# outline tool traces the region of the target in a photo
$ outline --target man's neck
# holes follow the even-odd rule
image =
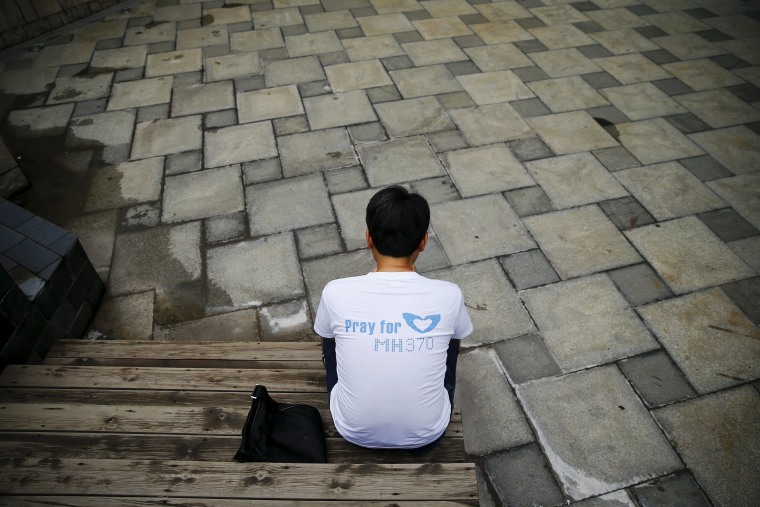
[[[400,258],[385,256],[379,254],[375,255],[376,267],[376,272],[411,272],[416,271],[414,266],[415,256],[407,258]]]

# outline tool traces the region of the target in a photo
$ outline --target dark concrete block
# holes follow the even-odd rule
[[[58,306],[68,292],[73,281],[73,277],[65,263],[61,263],[40,292],[35,300],[35,304],[40,310],[46,318],[50,318],[56,310]]]
[[[528,29],[543,27],[547,26],[543,21],[538,18],[534,17],[530,17],[528,18],[523,18],[514,20],[522,27],[527,30]]]
[[[580,30],[585,33],[596,33],[604,31],[603,27],[597,23],[592,21],[573,23],[574,26]]]
[[[638,16],[642,16],[654,14],[659,13],[655,9],[647,5],[641,4],[636,5],[632,5],[625,8],[632,13]]]
[[[733,86],[726,89],[740,99],[748,103],[751,103],[760,101],[760,88],[757,87],[751,84],[744,84],[746,85]]]
[[[516,507],[541,505],[546,507],[564,505],[565,500],[537,444],[530,444],[503,453],[491,456],[486,458],[486,471],[493,486],[503,503],[512,507]]]
[[[689,472],[682,473],[661,478],[646,482],[633,488],[634,493],[642,507],[659,507],[663,506],[674,507],[708,507],[712,505]]]
[[[8,250],[16,245],[20,243],[24,240],[24,236],[23,236],[12,229],[4,225],[0,224],[0,252],[4,252]]]
[[[499,259],[516,289],[521,290],[560,281],[558,276],[544,255],[539,249],[516,253]]]
[[[726,54],[709,58],[711,60],[727,70],[731,70],[749,67],[750,64],[732,54]]]
[[[562,374],[561,370],[546,346],[542,337],[538,334],[532,334],[502,341],[492,346],[508,373],[509,377],[514,384],[520,384],[532,380]]]
[[[680,95],[694,92],[691,88],[681,81],[675,78],[665,79],[651,82],[660,89],[664,93],[670,96]]]
[[[619,363],[621,369],[633,386],[646,405],[650,408],[672,403],[696,396],[695,392],[669,357],[664,351],[658,351],[653,353],[624,360]]]
[[[14,229],[31,219],[35,216],[28,211],[6,200],[0,198],[0,223]]]
[[[393,36],[396,40],[398,44],[402,44],[407,43],[423,41],[424,40],[422,36],[419,32],[415,31],[408,31],[406,32],[402,32],[394,33]],[[360,36],[364,36],[363,31]]]
[[[633,306],[638,306],[670,297],[673,295],[671,291],[648,264],[638,264],[611,271],[608,274],[620,291]]]
[[[610,171],[612,172],[639,166],[641,165],[639,161],[628,152],[628,150],[621,146],[613,147],[596,150],[591,153]]]
[[[647,26],[639,27],[634,28],[639,34],[647,38],[653,38],[665,36],[669,34],[658,27],[651,25]]]
[[[719,30],[715,29],[709,29],[696,32],[695,33],[707,41],[712,43],[733,40],[733,37],[730,36]]]
[[[366,7],[362,8],[351,9],[352,15],[356,18],[371,16],[377,15],[376,9],[372,7]]]
[[[699,179],[704,182],[726,177],[734,175],[714,159],[708,155],[679,160],[679,162]]]
[[[382,58],[381,61],[383,65],[387,71],[405,69],[410,68],[415,66],[408,56],[404,55],[405,56],[398,56],[394,57]]]
[[[529,99],[524,99],[511,102],[510,104],[518,113],[521,117],[526,118],[551,114],[551,110],[538,98],[533,98]]]
[[[472,62],[468,60],[469,61],[454,62],[445,64],[447,68],[454,76],[481,73],[480,69]]]
[[[525,188],[508,191],[505,195],[506,199],[517,215],[521,218],[532,215],[549,212],[555,210],[549,198],[539,186]]]
[[[654,223],[655,221],[651,214],[633,197],[626,197],[607,201],[598,204],[610,220],[621,230],[625,230],[648,224]]]
[[[583,1],[579,2],[576,2],[569,4],[577,10],[581,12],[585,12],[597,10],[600,10],[601,8],[592,2],[588,1]]]
[[[71,326],[66,335],[66,339],[80,339],[84,334],[90,321],[92,320],[93,312],[92,306],[88,303],[84,303],[79,310]]]
[[[608,88],[609,87],[621,86],[621,83],[619,82],[609,74],[606,72],[599,72],[595,73],[585,74],[581,76],[589,85],[596,89]]]
[[[64,236],[60,238],[49,246],[48,248],[57,254],[63,256],[67,254],[74,246],[78,241],[77,237],[73,234],[67,232]]]
[[[4,315],[16,326],[20,325],[23,321],[28,310],[31,304],[29,300],[17,285],[14,283],[5,294],[0,295],[0,314]]]
[[[599,44],[593,44],[576,48],[588,58],[601,58],[606,57],[613,56],[613,54],[603,46]]]
[[[64,261],[72,274],[75,278],[85,264],[89,264],[89,260],[86,255],[86,254],[79,241],[76,241],[72,247],[64,257]]]
[[[453,39],[456,44],[462,49],[470,47],[482,46],[486,44],[476,35],[465,35],[467,36],[454,37]]]
[[[26,362],[47,322],[40,312],[34,306],[30,306],[28,311],[22,323],[16,328],[15,332],[8,341],[2,351],[2,356],[7,362],[15,364],[22,364]]]
[[[665,117],[666,120],[672,125],[685,134],[689,134],[708,130],[712,128],[696,116],[690,113],[684,113]]]
[[[16,228],[16,231],[28,237],[45,246],[50,245],[66,234],[65,230],[39,217],[35,217]]]
[[[513,69],[513,72],[525,83],[542,80],[549,79],[549,75],[545,71],[539,67],[535,66]]]
[[[508,146],[514,154],[516,158],[522,162],[550,157],[554,154],[539,137],[529,137],[511,141],[508,142]]]
[[[760,277],[753,277],[721,286],[723,290],[740,310],[745,313],[750,320],[756,324],[760,324]]]
[[[5,256],[16,262],[30,271],[34,273],[38,273],[47,267],[60,257],[57,254],[36,242],[30,239],[26,239],[5,252]]]
[[[722,241],[727,242],[739,240],[754,236],[760,235],[760,231],[731,208],[726,208],[700,214],[698,216]]]
[[[677,57],[673,55],[669,52],[661,49],[662,50],[654,50],[641,53],[648,58],[654,63],[661,65],[680,61]]]
[[[520,41],[514,42],[514,45],[524,53],[529,53],[547,51],[548,49],[544,44],[537,40],[531,39],[532,40]]]
[[[423,10],[409,11],[403,13],[406,18],[410,21],[414,21],[427,19],[431,19],[432,15],[426,10],[422,9]]]

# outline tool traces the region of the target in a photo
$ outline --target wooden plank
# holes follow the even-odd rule
[[[217,359],[282,360],[294,361],[305,360],[321,360],[321,344],[317,342],[183,342],[111,340],[96,341],[81,340],[57,340],[48,353],[47,357],[130,358],[175,359]]]
[[[47,432],[43,433],[23,432],[0,432],[0,454],[6,458],[19,457],[42,459],[85,458],[114,459],[161,459],[207,461],[230,461],[240,444],[241,436],[143,434]],[[373,450],[360,448],[339,437],[327,437],[328,463],[384,463],[465,462],[465,455],[462,438],[444,438],[429,452],[421,456],[415,455],[405,450]]]
[[[251,500],[196,498],[167,498],[163,497],[145,498],[124,497],[60,496],[11,496],[0,499],[0,506],[49,507],[142,507],[174,506],[181,507],[195,506],[252,507]],[[463,501],[459,502],[443,501],[405,501],[388,503],[388,501],[326,501],[274,500],[268,499],[267,507],[337,507],[402,507],[461,507],[478,505],[478,501]]]
[[[410,500],[419,501],[432,500],[471,501],[477,499],[475,465],[467,463],[443,464],[365,464],[359,465],[337,464],[292,464],[228,463],[189,461],[76,459],[59,459],[43,460],[18,458],[13,460],[0,460],[0,491],[7,495],[69,495],[148,496],[255,499],[330,500]]]
[[[177,359],[155,358],[121,358],[63,357],[47,357],[43,363],[47,365],[92,366],[148,367],[195,368],[229,368],[252,369],[324,369],[321,359],[309,360],[256,360],[234,359]]]
[[[325,392],[325,370],[297,370],[289,369],[257,370],[236,369],[121,367],[25,365],[8,365],[0,376],[0,387],[20,387],[76,388],[123,389],[175,390],[248,391],[257,383],[264,385],[271,391]]]

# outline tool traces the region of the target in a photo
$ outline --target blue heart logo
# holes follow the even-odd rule
[[[429,315],[424,318],[414,314],[408,313],[403,313],[402,315],[406,323],[414,330],[423,334],[433,330],[438,324],[441,318],[440,314]],[[426,326],[423,330],[418,326]]]

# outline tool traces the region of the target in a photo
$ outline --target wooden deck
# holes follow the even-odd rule
[[[280,506],[321,505],[340,501],[341,505],[477,505],[477,489],[474,464],[465,462],[460,414],[455,414],[440,445],[421,458],[406,451],[369,451],[348,443],[337,434],[329,413],[319,346],[313,343],[228,343],[93,341],[67,340],[54,345],[43,365],[8,365],[0,376],[0,505],[86,505],[90,506],[199,505],[249,506],[253,504]],[[328,464],[242,464],[232,461],[250,403],[250,390],[255,383],[264,384],[278,401],[303,402],[319,407],[325,427],[328,449]]]

